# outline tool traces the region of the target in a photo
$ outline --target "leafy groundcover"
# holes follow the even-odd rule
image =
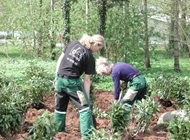
[[[122,140],[167,140],[169,137],[169,133],[164,125],[159,125],[159,126],[156,124],[159,116],[163,113],[168,111],[175,110],[175,108],[171,105],[170,107],[166,107],[162,105],[161,105],[159,109],[159,113],[152,118],[149,128],[151,128],[149,130],[142,133],[138,133],[135,137],[130,137],[127,133],[123,133]],[[53,113],[54,109],[54,94],[52,94],[45,99],[43,109],[38,110],[34,108],[30,107],[27,112],[26,114],[24,123],[18,132],[13,136],[8,136],[5,138],[0,138],[0,140],[8,139],[6,140],[12,139],[19,140],[23,140],[23,137],[29,137],[30,135],[28,132],[28,127],[29,127],[35,122],[37,117],[41,115],[44,110],[48,110],[49,112]],[[67,110],[66,127],[66,132],[60,132],[56,134],[56,140],[79,140],[81,139],[80,134],[79,124],[78,113],[75,107],[72,103],[69,103],[68,112]],[[103,111],[105,112],[109,112],[110,111],[113,100],[113,93],[109,91],[95,90],[95,96],[96,96],[94,104],[95,105]],[[96,129],[104,129],[105,131],[109,131],[110,127],[109,128],[110,120],[109,118],[100,118],[96,117]],[[159,102],[159,98],[156,96],[152,97],[157,101]],[[134,125],[133,123],[129,123],[128,125]]]

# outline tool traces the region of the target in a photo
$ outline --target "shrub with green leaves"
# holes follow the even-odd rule
[[[14,107],[15,106],[10,103],[12,102],[2,103],[1,101],[0,106],[0,134],[1,136],[5,136],[9,134],[13,134],[18,130],[19,130],[20,127],[23,121],[23,119],[20,111],[19,111]],[[0,98],[2,97],[0,93]]]
[[[26,83],[28,84],[29,91],[28,89],[31,100],[32,103],[38,103],[42,101],[43,101],[43,97],[47,95],[49,93],[51,85],[50,86],[50,81],[46,79],[44,79],[41,77],[36,77],[35,76],[31,77]]]
[[[27,96],[28,94],[27,95],[27,90],[23,87],[19,85],[14,81],[10,82],[7,86],[7,84],[3,85],[0,90],[1,96],[0,102],[3,103],[9,103],[13,105],[15,109],[19,110],[20,111],[22,112],[20,113],[25,113],[28,107],[28,105],[27,105],[29,100]]]
[[[17,110],[21,111],[21,113],[26,113],[26,112],[29,107],[29,103],[30,99],[28,98],[28,94],[27,89],[24,88],[20,86],[18,86],[15,92],[10,96],[11,100],[12,103]]]
[[[53,120],[53,115],[48,112],[49,111],[44,111],[44,113],[37,118],[35,122],[34,126],[31,126],[29,132],[32,135],[28,138],[23,138],[26,140],[51,140],[53,136],[55,136],[57,132],[57,127]]]
[[[99,108],[97,106],[93,106],[93,115],[94,115],[98,118],[107,118],[108,116],[108,114],[104,111],[103,111]]]
[[[188,121],[186,121],[182,118],[178,117],[174,117],[168,124],[168,127],[167,128],[170,134],[169,139],[170,140],[189,140],[190,136],[190,122]]]
[[[0,135],[5,136],[5,135],[9,135],[15,133],[20,127],[21,126],[24,119],[24,114],[28,108],[26,95],[26,91],[20,86],[12,80],[10,81],[12,82],[5,82],[8,80],[2,80],[0,91],[0,131]],[[2,79],[4,79],[3,77]]]
[[[151,119],[155,113],[159,112],[159,103],[157,102],[152,98],[148,96],[147,95],[146,99],[143,99],[139,101],[139,100],[134,103],[133,108],[132,118],[134,118],[136,122],[135,131],[136,133],[141,132],[143,132],[148,129],[148,127],[150,124]]]
[[[26,93],[23,89],[14,82],[13,81],[8,84],[9,85],[5,84],[0,88],[0,135],[4,136],[6,135],[15,133],[19,128],[21,125],[23,121],[23,115],[26,111],[28,107],[27,105]]]
[[[185,100],[184,100],[188,94],[190,90],[190,85],[187,77],[181,79],[175,76],[171,75],[160,75],[160,76],[156,78],[150,83],[150,87],[149,87],[152,93],[155,94],[159,95],[161,99],[168,100],[172,100],[172,99],[176,101],[181,101],[185,102]]]
[[[47,77],[48,75],[44,68],[41,67],[36,64],[35,61],[31,61],[29,66],[27,67],[25,72],[26,78],[26,84],[25,86],[27,87],[29,94],[32,103],[36,103],[36,104],[40,103],[43,99],[43,97],[49,93],[50,93],[51,88],[52,84],[51,80]]]
[[[34,76],[36,77],[40,77],[45,78],[47,77],[47,73],[43,67],[39,66],[37,60],[33,60],[29,62],[29,66],[27,68],[26,66],[25,72],[24,72],[27,79],[29,79]]]
[[[6,77],[1,73],[0,72],[1,77],[0,75],[0,88],[2,88],[4,86],[8,86],[9,84],[10,82],[11,84],[12,80],[10,78]]]
[[[112,107],[111,112],[109,113],[111,124],[111,126],[114,134],[116,132],[120,133],[123,133],[125,129],[126,124],[127,125],[130,118],[130,108],[126,106],[119,103],[115,103],[117,104],[113,104]]]
[[[98,129],[100,130],[93,129],[92,133],[89,137],[89,138],[86,139],[89,140],[121,140],[121,135],[120,135],[117,133],[109,134],[111,133],[107,132],[103,129]]]

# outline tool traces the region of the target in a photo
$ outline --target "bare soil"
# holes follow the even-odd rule
[[[169,134],[169,133],[164,125],[157,125],[157,121],[159,116],[163,113],[168,111],[175,110],[175,108],[172,103],[164,105],[162,101],[156,96],[152,97],[158,102],[162,103],[161,107],[160,108],[160,112],[152,118],[150,126],[149,125],[150,130],[143,133],[140,133],[134,137],[129,137],[127,133],[123,134],[122,139],[123,140],[168,140]],[[56,134],[56,140],[79,140],[81,139],[79,126],[78,112],[71,102],[70,104],[69,102],[68,112],[67,110],[66,127],[66,132],[60,132]],[[4,140],[22,140],[24,139],[20,136],[28,137],[30,136],[28,132],[28,127],[31,126],[38,116],[42,114],[42,109],[38,110],[34,108],[30,107],[32,108],[29,108],[26,114],[25,121],[21,129],[14,137],[10,137],[4,138]],[[110,111],[113,100],[113,93],[109,91],[97,90],[95,90],[95,94],[96,98],[94,104],[95,105],[101,109],[102,111],[109,112],[109,109]],[[54,111],[54,94],[53,94],[45,98],[44,105],[44,109],[46,109],[53,113]],[[99,129],[103,129],[108,130],[110,121],[109,119],[104,119],[96,118],[97,125],[96,128]],[[3,140],[1,137],[0,140]],[[134,124],[130,124],[128,125],[132,125]]]

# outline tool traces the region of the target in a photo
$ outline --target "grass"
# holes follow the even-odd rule
[[[36,57],[35,56],[33,50],[27,50],[22,47],[16,46],[7,45],[3,45],[2,47],[1,45],[0,58],[0,67],[1,73],[7,77],[8,77],[19,80],[24,80],[23,74],[25,71],[30,62],[31,61],[35,61],[35,63],[46,70],[48,74],[48,77],[53,80],[55,76],[56,62],[57,61],[53,61],[48,58],[44,59]],[[150,55],[151,59],[151,68],[147,69],[144,68],[144,65],[142,60],[135,60],[131,63],[136,67],[137,67],[146,78],[148,83],[150,83],[152,79],[156,78],[157,77],[161,74],[166,75],[174,75],[180,78],[184,78],[185,76],[189,76],[190,70],[189,64],[189,60],[190,58],[185,58],[187,57],[180,58],[180,67],[181,71],[180,72],[176,72],[173,70],[174,66],[174,62],[173,58],[169,58],[166,54],[166,52],[164,51],[159,50]],[[113,89],[113,84],[110,77],[108,76],[102,77],[104,76],[99,76],[99,81],[95,84],[95,88],[100,89],[112,91]]]
[[[47,72],[49,77],[51,77],[51,79],[54,79],[56,66],[56,61],[53,61],[49,59],[44,59],[35,57],[33,52],[32,50],[26,51],[24,48],[16,46],[1,46],[0,59],[1,57],[0,64],[0,69],[3,75],[12,79],[21,80],[23,80],[24,73],[26,69],[30,64],[31,61],[33,61],[39,66],[45,68],[45,69]]]

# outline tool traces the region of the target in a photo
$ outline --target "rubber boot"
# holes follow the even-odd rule
[[[91,129],[94,128],[93,120],[92,115],[92,113],[90,109],[86,109],[88,110],[81,110],[80,113],[80,119],[79,117],[80,121],[80,128],[82,139],[84,139],[88,138],[88,135],[91,134]]]
[[[126,108],[129,112],[131,110],[132,106],[132,102],[131,101],[127,101],[122,99],[121,102],[121,104],[125,105]]]
[[[54,122],[57,124],[58,128],[57,130],[60,132],[66,131],[65,130],[65,124],[66,114],[60,114],[56,112],[54,112]]]

